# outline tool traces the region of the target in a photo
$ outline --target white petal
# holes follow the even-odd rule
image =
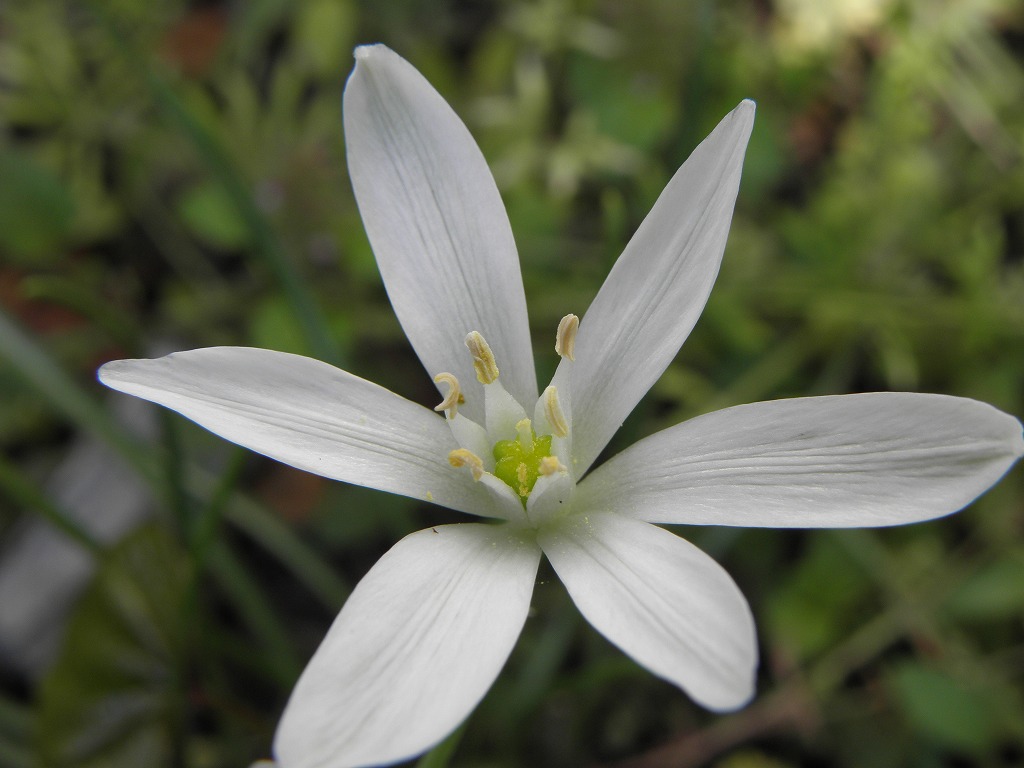
[[[297,355],[254,348],[218,347],[176,353],[154,360],[121,360],[108,363],[99,370],[99,379],[111,388],[167,406],[224,438],[289,465],[330,478],[433,502],[472,514],[495,516],[488,492],[448,464],[448,452],[458,447],[443,417],[374,384],[322,362]]]
[[[389,763],[414,756],[441,740],[472,711],[495,679],[513,647],[527,616],[540,553],[537,547],[514,536],[507,526],[463,525],[440,526],[410,535],[393,547],[358,584],[295,687],[275,737],[275,756],[286,768],[338,768]]]
[[[563,359],[554,379],[560,393],[571,392],[574,454],[577,474],[581,477],[632,409],[667,367],[699,317],[716,278],[726,242],[738,188],[745,149],[753,125],[754,103],[745,100],[700,144],[673,177],[615,265],[581,322],[575,344],[575,363]]]
[[[653,522],[776,527],[854,527],[896,525],[939,517],[961,509],[996,482],[1024,452],[1021,423],[991,406],[974,400],[933,394],[872,393],[855,395],[791,399],[737,406],[695,418],[642,440],[594,471],[578,488],[577,503]]]
[[[556,456],[567,469],[570,475],[574,479],[579,476],[573,457],[572,432],[572,418],[571,403],[568,396],[569,392],[555,392],[557,405],[564,420],[564,427],[568,428],[564,437],[560,437],[555,433],[559,431],[551,423],[547,415],[545,390],[535,404],[534,415],[534,430],[539,435],[552,435],[552,454]]]
[[[717,711],[739,708],[752,698],[757,660],[757,646],[753,620],[745,599],[729,575],[715,561],[688,542],[653,525],[609,514],[576,515],[567,518],[562,525],[541,530],[540,544],[583,615],[602,634],[650,671],[682,688],[699,704]]]
[[[489,472],[484,472],[478,482],[488,490],[492,507],[496,512],[493,516],[502,518],[509,521],[520,522],[525,522],[524,509],[519,498],[505,482]]]
[[[460,447],[468,450],[472,453],[481,458],[485,469],[489,471],[493,470],[494,462],[491,446],[486,430],[475,422],[458,413],[454,419],[448,419],[448,424],[453,436]]]
[[[517,433],[516,425],[526,417],[526,412],[520,403],[514,399],[508,391],[504,389],[500,380],[484,385],[485,395],[486,429],[488,437],[492,445],[500,440],[506,440],[513,439]]]
[[[344,119],[349,171],[362,218],[396,314],[428,373],[454,372],[468,398],[462,407],[473,420],[483,423],[482,395],[464,341],[467,332],[479,331],[493,348],[505,388],[521,403],[532,403],[537,391],[524,294],[517,253],[506,212],[484,158],[463,123],[444,100],[410,64],[381,44],[356,49],[356,66],[345,89]]]
[[[546,476],[542,475],[538,478],[527,502],[527,514],[530,520],[536,525],[564,514],[570,510],[576,485],[568,471],[563,471]]]

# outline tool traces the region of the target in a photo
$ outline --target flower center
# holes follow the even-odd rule
[[[502,387],[494,354],[481,333],[474,331],[466,336],[466,345],[473,358],[475,372],[484,392],[485,424],[479,425],[459,412],[459,405],[465,402],[459,382],[450,372],[438,373],[434,380],[448,388],[444,400],[434,409],[445,412],[451,430],[460,447],[450,452],[448,458],[452,467],[470,471],[474,480],[485,484],[495,493],[517,507],[516,499],[526,511],[532,494],[549,495],[556,485],[555,495],[564,500],[566,492],[571,494],[574,483],[566,465],[570,463],[570,424],[555,386],[547,386],[536,405],[532,422],[522,406]],[[563,359],[573,360],[575,336],[579,319],[569,314],[560,322],[554,348]],[[543,478],[543,491],[537,486]]]
[[[518,438],[510,440],[500,440],[494,445],[493,452],[495,460],[494,474],[514,490],[525,504],[529,496],[542,472],[542,461],[550,456],[552,435],[536,436],[529,419],[523,419],[517,426]]]

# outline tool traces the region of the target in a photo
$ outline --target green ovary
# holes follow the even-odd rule
[[[524,447],[522,438],[518,439],[498,441],[494,446],[493,454],[496,461],[494,474],[513,489],[525,505],[530,493],[536,484],[542,459],[551,455],[551,435],[546,435],[538,438],[531,428],[530,432],[529,447]]]

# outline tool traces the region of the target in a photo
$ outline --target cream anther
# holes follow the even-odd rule
[[[556,334],[555,350],[558,355],[571,361],[574,361],[574,349],[576,336],[579,325],[579,318],[573,314],[568,314],[559,322]]]
[[[568,472],[567,468],[562,464],[556,456],[546,456],[541,459],[538,470],[541,475],[546,476],[550,476],[560,472]]]
[[[449,454],[449,463],[454,467],[460,467],[467,466],[471,471],[474,480],[479,481],[482,477],[484,473],[484,469],[482,460],[470,451],[463,448],[452,450]]]
[[[448,385],[448,391],[442,402],[433,409],[438,412],[448,411],[447,416],[450,419],[454,419],[457,414],[458,405],[464,401],[459,383],[457,379],[453,374],[446,372],[441,372],[434,377],[434,383],[442,383]]]
[[[553,435],[560,438],[564,438],[568,436],[569,432],[569,425],[563,411],[558,397],[557,388],[552,385],[546,388],[542,396],[544,404],[544,413],[547,420],[551,427]]]
[[[473,358],[473,364],[478,380],[483,384],[490,384],[498,379],[499,373],[493,352],[481,334],[476,331],[468,333],[465,343]]]

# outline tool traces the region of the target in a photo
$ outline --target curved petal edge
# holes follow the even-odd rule
[[[899,525],[941,517],[961,509],[997,482],[1024,453],[1024,438],[1020,421],[983,402],[945,395],[906,393],[870,393],[772,401],[738,406],[700,416],[639,441],[594,471],[578,488],[579,503],[651,522],[764,527],[862,527]]]
[[[560,392],[571,391],[574,450],[579,477],[584,473],[635,406],[671,362],[701,314],[717,276],[725,248],[740,181],[744,155],[754,121],[755,104],[747,99],[734,109],[696,149],[674,175],[612,269],[580,323],[575,344],[575,362],[561,361],[554,380]]]
[[[289,465],[330,478],[429,501],[476,515],[491,509],[486,490],[449,466],[447,456],[457,445],[442,417],[373,383],[311,358],[263,349],[240,347],[218,347],[179,352],[157,359],[117,360],[100,367],[99,380],[113,389],[169,407],[224,438]]]
[[[754,622],[746,601],[729,575],[716,561],[682,538],[647,523],[614,515],[593,514],[568,517],[562,526],[544,530],[538,541],[584,617],[602,634],[647,669],[683,689],[698,703],[714,711],[729,711],[744,706],[754,695],[757,660],[757,645]]]
[[[517,537],[507,526],[464,524],[440,526],[408,535],[383,556],[356,587],[296,685],[278,727],[274,745],[275,757],[286,768],[343,768],[387,764],[415,756],[442,740],[473,710],[498,675],[516,641],[527,616],[540,555],[537,545]]]
[[[361,216],[396,315],[431,378],[444,370],[457,376],[467,396],[463,409],[474,421],[483,422],[482,394],[463,340],[470,331],[478,331],[486,338],[496,356],[505,388],[521,403],[531,403],[538,397],[524,291],[516,248],[505,208],[485,159],[464,124],[436,90],[413,66],[382,44],[357,48],[356,66],[347,83],[344,98],[344,121],[349,171]]]

